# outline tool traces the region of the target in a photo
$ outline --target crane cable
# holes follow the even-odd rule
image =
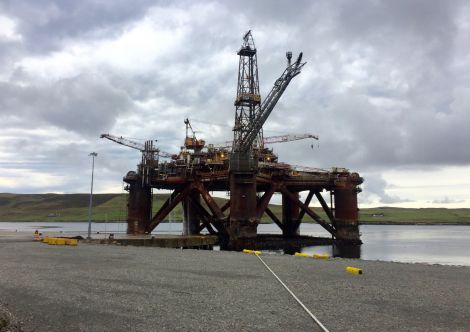
[[[297,302],[307,313],[313,320],[321,329],[321,330],[325,332],[329,332],[329,331],[312,313],[298,298],[286,285],[273,271],[263,260],[256,252],[254,253],[262,263],[274,276],[281,284],[291,295]]]

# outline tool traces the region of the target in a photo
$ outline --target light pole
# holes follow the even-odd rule
[[[89,203],[88,218],[88,234],[87,239],[90,240],[91,238],[91,221],[92,207],[93,187],[94,167],[94,158],[97,157],[98,154],[95,152],[93,152],[88,155],[91,156],[92,156],[92,167],[91,186],[90,199]]]

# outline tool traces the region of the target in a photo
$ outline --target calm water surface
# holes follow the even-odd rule
[[[470,266],[470,226],[444,226],[438,225],[434,226],[420,225],[363,225],[360,229],[364,243],[359,251],[361,259],[402,262],[417,262],[434,264],[461,265]],[[47,222],[0,222],[0,230],[19,231],[32,231],[39,229],[45,233],[49,232],[87,232],[87,223],[65,222],[61,223]],[[127,227],[127,223],[92,223],[92,233],[124,233]],[[182,223],[167,223],[159,225],[154,233],[173,234],[181,234],[182,228]],[[314,224],[301,224],[301,235],[328,236],[321,226]],[[311,253],[324,253],[333,254],[333,248],[329,246],[305,247],[302,252]],[[279,228],[275,224],[259,225],[258,231],[262,233],[281,234]]]

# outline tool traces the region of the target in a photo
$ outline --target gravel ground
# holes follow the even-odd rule
[[[20,323],[11,313],[4,305],[0,304],[0,332],[18,332],[22,330]]]
[[[80,243],[78,247],[52,246],[4,237],[0,233],[0,301],[19,320],[26,331],[154,331],[315,331],[319,330],[308,316],[254,255],[231,252],[206,251],[97,245]],[[337,259],[322,261],[299,257],[266,254],[261,257],[278,275],[330,331],[470,331],[470,267],[460,267]],[[364,275],[351,275],[344,270],[347,265],[363,268]]]

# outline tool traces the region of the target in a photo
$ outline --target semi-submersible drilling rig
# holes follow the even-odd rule
[[[242,45],[239,51],[239,68],[237,94],[234,105],[236,109],[233,141],[230,148],[211,145],[196,137],[188,120],[186,120],[186,135],[184,146],[179,154],[171,156],[156,149],[150,140],[141,147],[142,161],[138,166],[137,172],[131,171],[124,177],[129,192],[128,203],[128,234],[150,234],[178,204],[182,203],[184,214],[183,235],[197,235],[205,229],[211,234],[218,235],[221,243],[228,248],[239,249],[246,243],[256,243],[258,223],[265,212],[281,230],[284,237],[294,239],[299,236],[299,227],[305,213],[331,234],[333,241],[351,244],[361,244],[358,226],[358,213],[357,196],[362,179],[359,175],[342,168],[327,170],[294,167],[278,161],[272,150],[264,147],[263,126],[292,79],[300,73],[303,66],[302,53],[292,63],[292,52],[287,52],[287,67],[275,83],[267,97],[262,101],[259,90],[257,59],[257,51],[250,31],[244,35]],[[152,188],[170,190],[171,194],[156,213],[152,216]],[[267,205],[275,192],[282,194],[282,218],[278,218]],[[314,195],[329,218],[329,222],[325,221],[309,206]],[[210,192],[229,192],[229,199],[223,206],[219,206]],[[330,193],[330,203],[326,202],[320,193],[325,190]],[[301,191],[309,191],[305,201],[300,201]],[[171,157],[170,161],[158,162],[162,157]],[[112,139],[122,144],[124,139]],[[111,139],[111,135],[101,135]]]

